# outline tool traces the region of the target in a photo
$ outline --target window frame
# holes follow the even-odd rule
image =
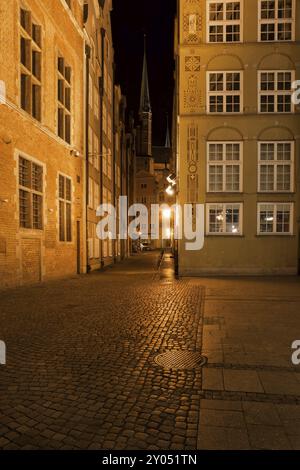
[[[259,141],[257,146],[258,152],[258,181],[257,183],[258,193],[266,194],[267,193],[278,193],[287,194],[294,193],[295,189],[295,141],[291,140],[283,140],[281,141]],[[277,167],[280,165],[286,164],[290,163],[290,190],[277,190]],[[274,165],[275,170],[274,173],[274,190],[261,190],[261,165]],[[276,158],[273,160],[261,160],[261,146],[264,144],[275,144],[275,150],[274,154]],[[277,149],[279,144],[291,144],[291,160],[278,160],[278,153]]]
[[[206,113],[210,115],[238,115],[243,114],[243,80],[244,76],[243,74],[243,70],[228,70],[218,71],[210,70],[206,72]],[[224,86],[227,82],[227,74],[239,74],[240,78],[239,82],[240,86],[240,91],[232,93],[232,91],[224,91]],[[210,76],[213,74],[223,74],[223,90],[221,91],[215,90],[217,91],[210,91]],[[227,113],[226,108],[227,104],[226,101],[227,96],[240,96],[240,110],[237,112],[232,111]],[[223,108],[222,112],[216,111],[210,111],[210,97],[213,96],[220,96],[220,94],[223,98]]]
[[[295,20],[296,4],[295,0],[292,0],[292,15],[291,19],[282,19],[278,18],[278,0],[272,0],[275,1],[275,19],[262,19],[262,2],[265,0],[259,0],[258,13],[258,31],[257,36],[258,42],[267,43],[277,42],[281,42],[286,43],[295,41]],[[291,23],[291,39],[286,40],[278,39],[278,25],[284,23]],[[262,24],[275,24],[274,33],[274,39],[270,40],[265,40],[261,39],[261,28]]]
[[[206,236],[214,236],[221,237],[219,236],[232,237],[243,237],[243,233],[244,227],[243,229],[244,216],[243,218],[244,202],[211,202],[206,204],[206,231],[205,229]],[[224,217],[223,222],[223,228],[225,228],[225,231],[219,232],[210,232],[210,211],[213,206],[222,206],[224,215],[224,210],[226,215],[227,206],[239,206],[239,229],[240,229],[238,233],[228,232],[226,230],[226,216]]]
[[[206,175],[207,179],[206,190],[207,193],[224,193],[228,194],[229,193],[238,194],[243,193],[243,178],[243,146],[244,148],[243,141],[207,141],[206,148],[206,164],[207,168]],[[239,166],[239,190],[226,190],[226,172],[224,169],[227,166],[231,166],[234,165]],[[218,165],[223,166],[223,172],[222,179],[223,177],[223,183],[222,190],[210,190],[210,167]],[[226,144],[238,144],[240,149],[239,156],[239,160],[226,160]],[[209,161],[210,152],[210,145],[216,145],[223,145],[223,159],[221,160]]]
[[[238,44],[243,43],[244,28],[243,27],[244,4],[244,0],[238,0],[235,2],[231,0],[219,0],[221,1],[213,0],[208,0],[206,3],[206,16],[207,20],[206,43],[209,44]],[[223,5],[230,3],[240,3],[240,20],[229,20],[225,19],[218,21],[213,21],[209,19],[210,13],[210,5],[214,3],[223,3]],[[227,34],[226,27],[230,25],[239,25],[240,27],[239,37],[239,41],[227,41],[226,38]],[[210,26],[223,26],[223,41],[210,41]],[[226,7],[225,8],[224,12],[226,15]]]
[[[257,202],[257,236],[282,236],[284,237],[289,236],[294,236],[294,206],[295,206],[294,202],[279,202]],[[277,222],[277,206],[282,205],[290,205],[290,232],[277,232],[274,228],[276,228]],[[261,206],[267,206],[272,204],[273,208],[273,231],[271,232],[260,232],[261,220],[260,218],[261,214]]]
[[[21,230],[28,231],[43,232],[45,227],[45,165],[41,162],[34,158],[27,155],[22,152],[17,152],[17,166],[18,170],[17,175],[18,213],[19,229]],[[26,160],[30,165],[30,182],[32,182],[32,165],[36,165],[42,169],[41,182],[42,187],[42,191],[34,190],[31,183],[30,187],[20,184],[20,159]],[[30,202],[29,206],[30,210],[30,226],[26,227],[26,226],[21,225],[21,216],[20,193],[21,191],[26,192],[30,195]],[[41,196],[41,227],[34,227],[33,222],[33,195]]]
[[[42,25],[37,21],[32,11],[21,3],[19,7],[19,107],[25,112],[38,122],[42,123],[42,99],[43,67],[43,32]],[[25,53],[28,57],[29,61],[26,65],[22,62],[22,51],[21,42],[23,39],[29,47]],[[35,75],[33,61],[33,52],[39,54],[39,76]],[[28,82],[25,86],[27,89],[25,101],[26,103],[23,107],[22,92],[22,76],[25,76]],[[33,88],[37,86],[38,108],[37,112],[34,110],[33,95],[34,97]],[[28,26],[29,30],[22,25],[21,14],[22,16],[22,11],[26,12],[29,18],[27,26]],[[34,33],[33,26],[39,28],[39,40],[37,41],[34,37]]]
[[[282,90],[278,90],[278,75],[281,73],[291,73],[291,85],[295,80],[295,70],[258,70],[258,79],[257,77],[258,85],[258,114],[268,115],[277,114],[289,115],[295,113],[295,105],[293,102],[292,97],[293,91],[292,86],[290,91]],[[274,82],[274,90],[262,90],[261,87],[262,84],[261,77],[263,73],[275,73]],[[265,111],[261,111],[261,99],[262,95],[269,96],[274,96],[274,112]],[[284,96],[289,94],[291,97],[291,111],[278,111],[278,96]]]
[[[73,134],[72,130],[73,122],[73,115],[72,117],[73,109],[73,69],[66,60],[63,54],[57,51],[56,58],[56,119],[56,135],[61,139],[68,145],[72,145],[72,140]],[[63,136],[60,135],[59,126],[59,110],[63,110]],[[62,82],[63,86],[63,90],[64,104],[59,98],[59,83]],[[69,137],[69,141],[66,137],[66,118],[68,115],[70,122]],[[70,110],[66,105],[65,99],[66,95],[65,92],[67,88],[69,90]],[[59,69],[59,60],[63,60],[64,72],[63,74]],[[68,68],[70,73],[70,81],[66,77],[66,68]]]
[[[58,212],[58,243],[72,244],[73,242],[73,200],[73,181],[71,177],[61,172],[58,172],[57,180]],[[64,205],[64,240],[61,239],[61,234],[60,211],[60,206],[62,202]],[[66,211],[67,206],[70,206],[70,214],[71,212],[70,219],[70,239],[68,239],[68,230],[67,209]],[[64,188],[65,194],[63,199],[60,195],[60,178],[64,178]],[[70,201],[66,197],[66,181],[69,180],[70,184]]]

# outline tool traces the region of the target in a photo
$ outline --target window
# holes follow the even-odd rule
[[[89,208],[93,209],[94,205],[94,180],[90,177],[89,176],[88,187],[88,204]]]
[[[112,150],[108,149],[107,158],[107,176],[111,181],[112,177],[112,156],[111,151]]]
[[[260,41],[291,41],[294,37],[294,15],[295,7],[294,0],[260,0],[259,27],[259,37]]]
[[[147,189],[147,184],[143,184],[145,183],[141,184],[141,189]]]
[[[100,102],[100,98],[98,89],[95,85],[94,88],[94,114],[97,120],[98,119],[99,119]]]
[[[32,229],[43,230],[43,167],[29,160],[19,156],[19,205],[20,227],[28,229]]]
[[[58,113],[57,128],[58,136],[70,144],[71,142],[71,68],[65,63],[65,59],[59,56],[58,59],[57,69],[58,77],[58,84],[57,107]]]
[[[32,20],[31,12],[22,8],[21,7],[20,14],[20,104],[21,108],[31,115],[37,120],[41,121],[41,35],[41,27]]]
[[[218,235],[232,235],[236,236],[242,234],[242,204],[238,203],[234,204],[230,203],[224,204],[218,203],[216,204],[208,204],[207,209],[207,234]]]
[[[292,101],[292,83],[294,80],[294,71],[259,71],[259,113],[290,113],[294,111],[294,107]]]
[[[93,207],[96,211],[97,210],[100,204],[100,187],[98,183],[94,181],[94,192],[93,197],[94,195],[94,202]]]
[[[95,132],[94,134],[94,166],[98,171],[100,167],[100,141],[98,136]]]
[[[241,7],[241,1],[232,1],[226,0],[224,1],[209,1],[207,6],[208,10],[208,42],[212,43],[227,42],[241,42],[241,20],[242,16]]]
[[[260,192],[289,192],[293,191],[294,151],[294,142],[259,142],[259,181],[258,186]]]
[[[71,179],[62,175],[59,175],[59,240],[62,242],[71,242],[72,240],[72,186]]]
[[[258,234],[261,235],[275,234],[282,235],[293,235],[293,203],[258,203]]]
[[[208,107],[209,113],[241,113],[242,107],[241,72],[208,72]]]
[[[213,142],[208,144],[208,192],[240,192],[242,189],[242,143],[238,142]]]

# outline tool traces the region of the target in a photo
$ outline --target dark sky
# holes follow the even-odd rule
[[[176,0],[113,0],[112,22],[117,79],[121,86],[123,94],[127,95],[128,109],[137,112],[139,107],[140,91],[142,72],[144,32],[147,36],[147,52],[150,94],[153,116],[153,138],[155,146],[164,144],[166,131],[166,113],[171,114],[173,102],[174,72],[173,48],[174,22],[176,7]]]

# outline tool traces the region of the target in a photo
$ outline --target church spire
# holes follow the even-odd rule
[[[166,148],[170,148],[171,146],[170,136],[169,127],[169,117],[167,112],[167,126],[166,137],[165,146]]]
[[[144,56],[143,67],[142,82],[141,87],[140,108],[140,115],[144,112],[151,113],[151,109],[150,96],[149,90],[148,71],[147,67],[146,46],[146,35],[144,35]]]

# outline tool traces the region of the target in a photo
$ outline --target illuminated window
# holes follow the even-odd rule
[[[229,203],[225,204],[218,203],[214,204],[207,204],[207,234],[210,235],[234,235],[232,236],[242,235],[242,204],[240,203],[233,204]]]
[[[293,203],[258,203],[258,234],[261,235],[293,235]]]

